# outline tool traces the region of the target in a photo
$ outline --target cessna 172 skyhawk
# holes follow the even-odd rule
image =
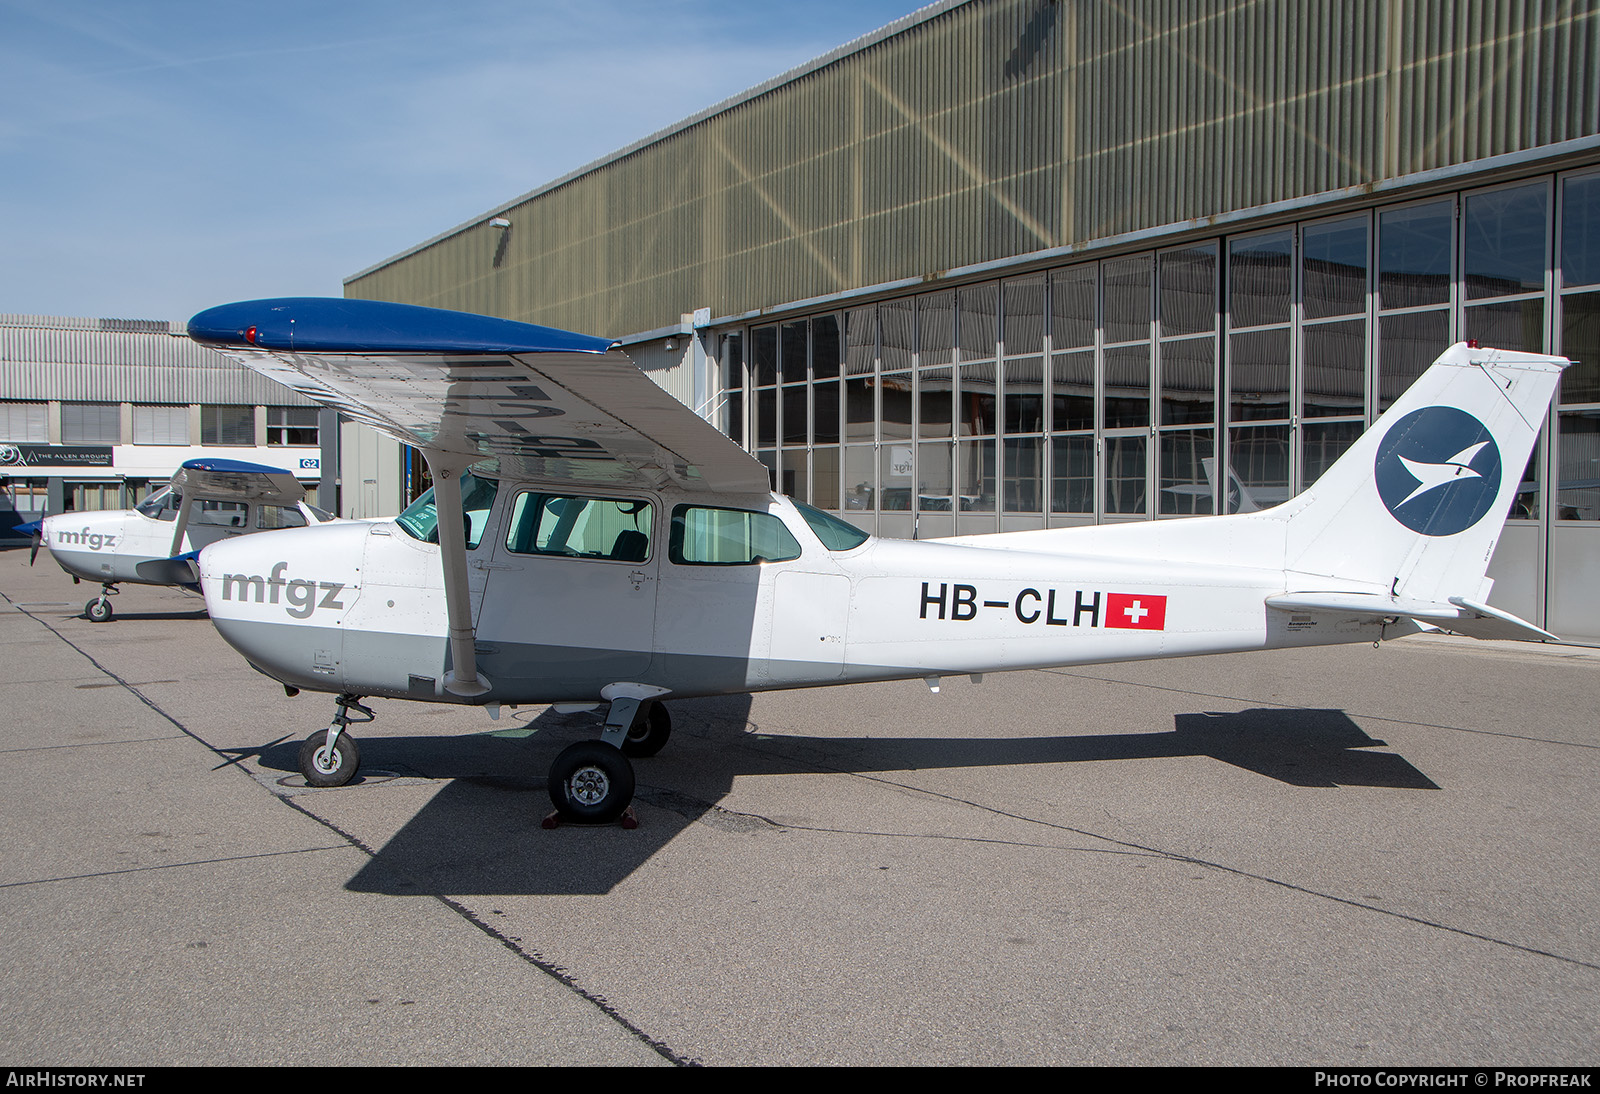
[[[568,710],[608,705],[601,740],[570,745],[550,768],[549,793],[560,815],[600,823],[622,816],[634,792],[631,756],[653,755],[671,732],[662,699],[723,693],[962,674],[1370,640],[1436,626],[1481,637],[1547,639],[1555,636],[1489,605],[1485,572],[1565,359],[1454,345],[1306,492],[1276,507],[1237,515],[917,541],[878,539],[770,490],[767,468],[643,375],[613,342],[486,317],[368,301],[283,299],[219,306],[192,319],[190,335],[318,401],[423,450],[436,486],[392,522],[337,523],[216,543],[200,553],[203,592],[215,626],[254,666],[287,686],[336,693],[337,715],[301,747],[301,768],[312,785],[342,785],[357,770],[357,747],[344,727],[373,715],[359,700],[371,696],[484,705],[550,702]]]
[[[288,471],[236,460],[203,458],[187,461],[173,476],[169,485],[151,494],[133,510],[65,513],[42,518],[35,533],[33,557],[42,545],[73,579],[102,582],[101,595],[85,604],[85,615],[94,622],[108,622],[114,613],[108,597],[116,594],[119,582],[192,587],[199,582],[192,553],[216,541],[258,531],[302,526],[329,521],[333,517],[304,503],[305,490]]]

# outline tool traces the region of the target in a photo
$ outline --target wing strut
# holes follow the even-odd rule
[[[169,557],[174,557],[182,552],[182,544],[197,498],[193,493],[186,491],[183,496],[183,501],[175,521],[173,538],[168,551]]]
[[[433,479],[434,497],[446,600],[448,634],[452,666],[444,679],[443,688],[455,696],[472,697],[488,693],[490,685],[476,672],[475,640],[468,583],[465,528],[461,518],[462,508],[460,476],[467,464],[453,462],[446,464],[444,454],[423,450]]]

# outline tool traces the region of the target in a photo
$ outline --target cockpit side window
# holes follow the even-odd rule
[[[191,523],[198,526],[203,525],[243,528],[247,524],[248,512],[248,504],[241,502],[201,499],[191,512]]]
[[[612,561],[643,562],[649,558],[654,506],[643,500],[550,495],[529,491],[518,494],[507,523],[506,548],[513,553],[551,555]]]
[[[477,549],[485,531],[498,487],[498,481],[466,473],[461,476],[462,512],[466,530],[467,550]],[[426,543],[438,543],[438,516],[434,500],[434,491],[430,488],[396,518],[397,525],[411,537]]]
[[[673,510],[668,556],[675,564],[732,566],[787,561],[801,557],[801,546],[779,517],[763,512],[680,505]]]

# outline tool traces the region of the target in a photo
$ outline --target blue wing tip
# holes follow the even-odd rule
[[[292,475],[292,472],[279,468],[231,459],[205,457],[188,460],[181,465],[185,469],[213,472],[232,473],[251,473],[285,475]]]
[[[198,313],[187,323],[190,338],[214,346],[318,353],[528,353],[571,352],[604,353],[615,344],[611,340],[494,317],[381,301],[329,298],[278,298],[220,305]]]

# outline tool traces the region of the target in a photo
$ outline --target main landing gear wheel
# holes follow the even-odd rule
[[[557,811],[564,819],[584,824],[606,824],[621,818],[634,796],[635,780],[632,765],[622,751],[601,741],[583,741],[571,745],[558,755],[549,772],[549,795]]]
[[[630,757],[642,758],[654,756],[667,744],[671,731],[671,717],[661,702],[651,702],[648,708],[648,714],[628,733],[621,746],[623,753]]]
[[[331,751],[327,746],[329,730],[325,729],[312,734],[303,742],[299,752],[299,764],[301,771],[309,785],[322,788],[343,786],[353,778],[359,766],[359,749],[354,739],[348,733],[340,733]]]

